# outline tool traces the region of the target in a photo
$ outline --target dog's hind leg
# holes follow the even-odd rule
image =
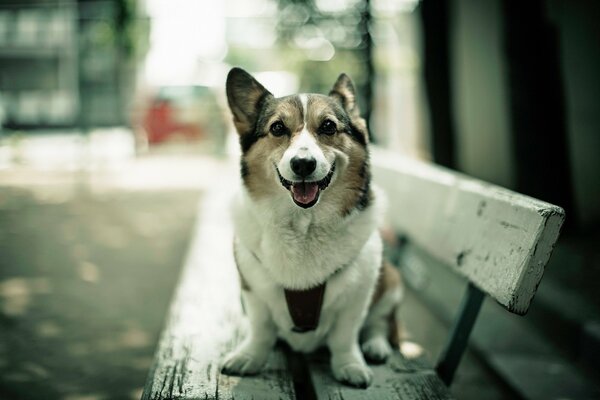
[[[396,320],[395,316],[400,304],[402,296],[402,289],[399,285],[388,290],[384,294],[372,307],[361,331],[361,348],[365,357],[369,362],[376,363],[384,363],[393,350],[390,343],[394,341],[392,336],[396,333]],[[396,342],[391,344],[397,345]]]

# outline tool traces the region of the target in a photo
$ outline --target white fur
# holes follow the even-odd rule
[[[379,210],[376,204],[359,213],[353,213],[345,218],[321,215],[320,209],[301,209],[287,202],[255,203],[243,189],[234,205],[234,219],[236,230],[235,252],[240,271],[251,290],[242,292],[250,322],[250,333],[242,345],[227,358],[224,367],[226,371],[245,374],[258,372],[266,360],[269,352],[277,337],[286,340],[294,350],[308,352],[326,344],[332,353],[331,364],[335,378],[359,386],[365,386],[371,382],[372,374],[365,362],[358,343],[358,336],[369,306],[381,263],[382,243],[377,228],[377,216]],[[313,332],[297,333],[292,331],[293,324],[285,300],[283,287],[302,289],[322,283],[327,279],[327,284],[318,328]]]
[[[233,214],[237,240],[239,244],[238,259],[242,273],[252,287],[252,275],[264,270],[272,284],[292,289],[306,289],[321,284],[340,267],[360,261],[359,254],[368,249],[369,239],[378,244],[370,250],[368,260],[363,260],[376,275],[381,264],[381,244],[377,228],[381,213],[378,199],[381,195],[381,191],[376,190],[375,200],[371,206],[361,212],[353,213],[345,217],[339,216],[339,210],[329,206],[327,202],[309,209],[302,209],[289,200],[289,193],[283,189],[281,195],[262,202],[252,200],[244,187],[234,201]],[[246,261],[243,256],[244,250],[257,256],[260,262],[253,258]],[[320,197],[325,198],[328,188]],[[343,268],[353,271],[357,268]]]
[[[331,168],[331,162],[327,160],[324,153],[318,145],[314,136],[307,131],[306,123],[300,134],[294,137],[291,144],[285,152],[278,164],[278,168],[281,175],[286,179],[290,181],[297,181],[301,180],[312,181],[318,181],[324,178],[329,172]],[[291,159],[295,157],[313,158],[317,161],[315,170],[310,176],[303,178],[297,177],[291,168]]]
[[[277,165],[279,172],[284,178],[290,181],[297,181],[301,180],[312,181],[319,181],[326,177],[332,167],[333,159],[329,160],[318,145],[315,137],[307,130],[308,99],[308,95],[302,93],[299,97],[303,106],[304,124],[302,130],[299,135],[294,136],[290,145],[287,149]],[[291,168],[291,159],[295,157],[315,158],[316,162],[316,167],[314,172],[308,177],[297,177]],[[332,153],[332,158],[335,156]]]
[[[308,95],[304,93],[298,95],[300,99],[301,103],[303,107],[303,111],[304,123],[306,124],[308,112]]]

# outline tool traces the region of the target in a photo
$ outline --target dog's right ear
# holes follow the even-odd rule
[[[233,115],[233,119],[236,129],[241,136],[253,134],[260,109],[265,100],[274,96],[248,73],[244,70],[236,67],[229,72],[226,82],[226,90],[228,103]]]

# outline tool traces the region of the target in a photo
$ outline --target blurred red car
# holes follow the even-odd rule
[[[212,137],[216,134],[223,134],[224,126],[221,109],[218,104],[216,97],[211,88],[203,86],[166,86],[159,88],[150,100],[141,117],[141,124],[145,132],[147,142],[151,145],[160,143],[175,139],[189,141],[201,140],[207,137]]]

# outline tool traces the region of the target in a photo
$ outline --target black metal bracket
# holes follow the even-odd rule
[[[436,371],[443,382],[448,386],[452,383],[453,377],[467,345],[469,337],[482,304],[485,294],[471,282],[469,282],[460,306],[459,312],[454,322],[444,349],[441,353],[436,367]]]

